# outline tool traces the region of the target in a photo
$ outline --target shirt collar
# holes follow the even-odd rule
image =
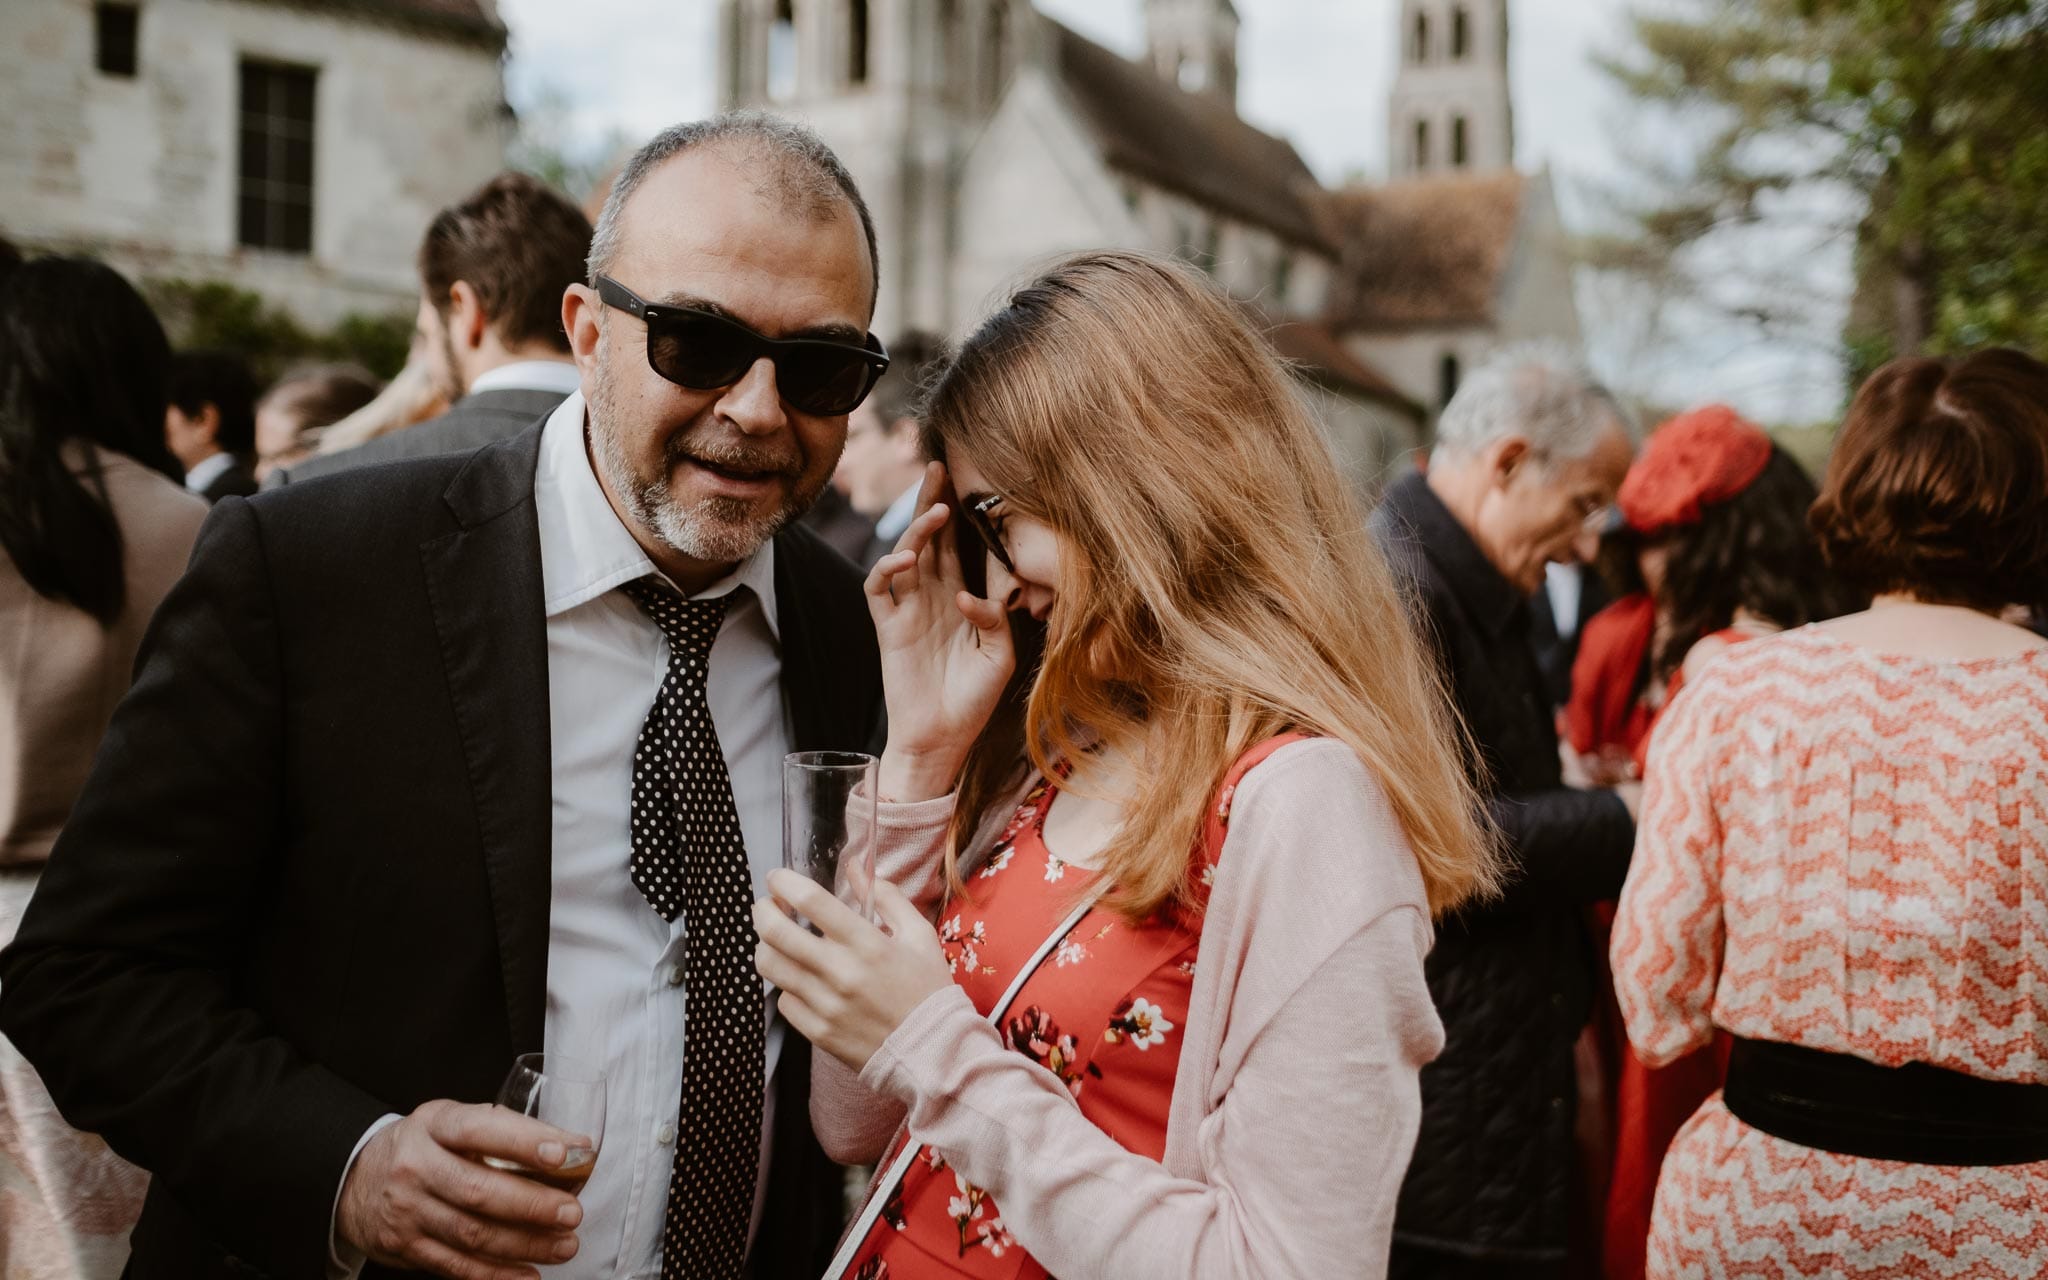
[[[585,441],[586,413],[583,397],[576,391],[551,414],[543,428],[535,486],[535,500],[541,547],[544,612],[550,619],[631,581],[659,571],[617,515],[593,471]],[[745,586],[753,592],[772,635],[780,639],[774,583],[774,546],[772,538],[731,573],[690,598],[711,600]]]
[[[566,360],[539,359],[517,361],[495,367],[473,378],[467,389],[467,394],[501,390],[528,390],[557,393],[567,395],[580,389],[580,371],[575,364]]]
[[[904,532],[913,521],[917,513],[917,500],[922,487],[921,478],[894,501],[876,522],[875,535],[880,540],[893,544]]]
[[[1414,472],[1390,486],[1383,503],[1408,528],[1422,553],[1436,566],[1446,583],[1471,614],[1494,635],[1501,634],[1528,602],[1489,560],[1468,531],[1429,486],[1425,476]]]
[[[201,493],[235,464],[234,454],[224,451],[210,455],[198,463],[187,472],[184,479],[184,485],[190,492]]]

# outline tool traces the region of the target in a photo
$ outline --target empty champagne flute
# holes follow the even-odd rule
[[[863,916],[871,919],[869,890],[875,869],[877,758],[860,752],[794,752],[783,759],[783,863],[839,896]],[[797,922],[817,930],[798,914]]]
[[[606,1111],[606,1081],[602,1069],[560,1054],[530,1053],[517,1057],[496,1098],[497,1105],[539,1120],[576,1137],[588,1138],[589,1147],[571,1146],[560,1168],[542,1169],[492,1156],[482,1157],[487,1165],[577,1194],[592,1174],[603,1134]]]

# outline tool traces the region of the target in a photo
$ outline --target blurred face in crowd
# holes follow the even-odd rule
[[[564,300],[564,318],[589,404],[589,441],[594,467],[614,508],[657,564],[724,567],[748,556],[810,506],[829,481],[846,440],[847,417],[808,415],[781,399],[774,363],[759,359],[737,383],[707,392],[675,385],[649,368],[644,322],[630,314],[602,306],[593,289],[577,284]],[[816,338],[858,344],[867,332],[876,287],[859,216],[848,201],[822,208],[791,208],[774,181],[754,172],[764,161],[743,144],[709,143],[677,155],[647,174],[621,210],[620,241],[604,273],[649,302],[713,310],[770,338]]]
[[[451,404],[465,393],[466,384],[455,350],[447,319],[424,295],[419,305],[410,359],[420,360],[427,371],[439,396]]]
[[[1000,500],[987,509],[987,517],[1013,567],[1007,570],[992,554],[987,559],[987,598],[1003,603],[1007,611],[1028,613],[1040,622],[1048,620],[1057,602],[1062,556],[1075,553],[1049,524],[1034,516],[1014,509],[1010,503]],[[970,455],[954,448],[948,458],[951,483],[963,506],[996,494]]]
[[[287,469],[313,455],[318,443],[318,433],[306,430],[304,414],[293,405],[267,402],[259,403],[255,416],[255,436],[257,459],[254,473],[260,481],[277,469]]]
[[[1632,446],[1618,422],[1609,429],[1585,458],[1555,460],[1544,455],[1523,438],[1513,435],[1486,446],[1468,465],[1483,468],[1479,493],[1461,518],[1493,566],[1520,590],[1531,594],[1543,585],[1547,563],[1573,563],[1582,557],[1589,522],[1599,520],[1613,502],[1633,456]]]
[[[922,478],[923,463],[915,421],[906,418],[887,425],[870,402],[865,402],[850,415],[844,451],[833,477],[833,483],[847,498],[857,512],[876,518]]]
[[[222,452],[216,439],[220,423],[220,412],[214,404],[202,405],[197,416],[188,415],[175,404],[167,405],[165,423],[166,446],[187,472],[211,455]]]

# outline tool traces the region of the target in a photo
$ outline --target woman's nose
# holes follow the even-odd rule
[[[1000,602],[1006,611],[1014,611],[1022,607],[1021,600],[1023,585],[992,553],[985,553],[986,569],[986,599]]]

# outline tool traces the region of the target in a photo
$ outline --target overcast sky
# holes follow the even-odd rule
[[[550,91],[568,100],[570,136],[588,142],[619,132],[638,138],[674,121],[702,116],[714,108],[715,0],[497,0],[512,34],[509,95],[522,108]],[[1396,69],[1396,0],[1235,0],[1242,22],[1240,109],[1254,124],[1289,138],[1325,181],[1386,173],[1386,98]],[[1595,52],[1622,47],[1627,0],[1511,0],[1512,75],[1518,164],[1525,169],[1551,167],[1569,225],[1582,230],[1603,208],[1594,188],[1628,182],[1618,124],[1630,118],[1627,106],[1589,63]],[[1633,322],[1581,288],[1595,362],[1618,383],[1676,406],[1721,398],[1770,421],[1805,421],[1831,414],[1840,402],[1839,376],[1825,351],[1764,339],[1745,329],[1699,319],[1674,342],[1647,349],[1635,339]],[[1042,10],[1126,55],[1142,51],[1142,0],[1036,0]]]

